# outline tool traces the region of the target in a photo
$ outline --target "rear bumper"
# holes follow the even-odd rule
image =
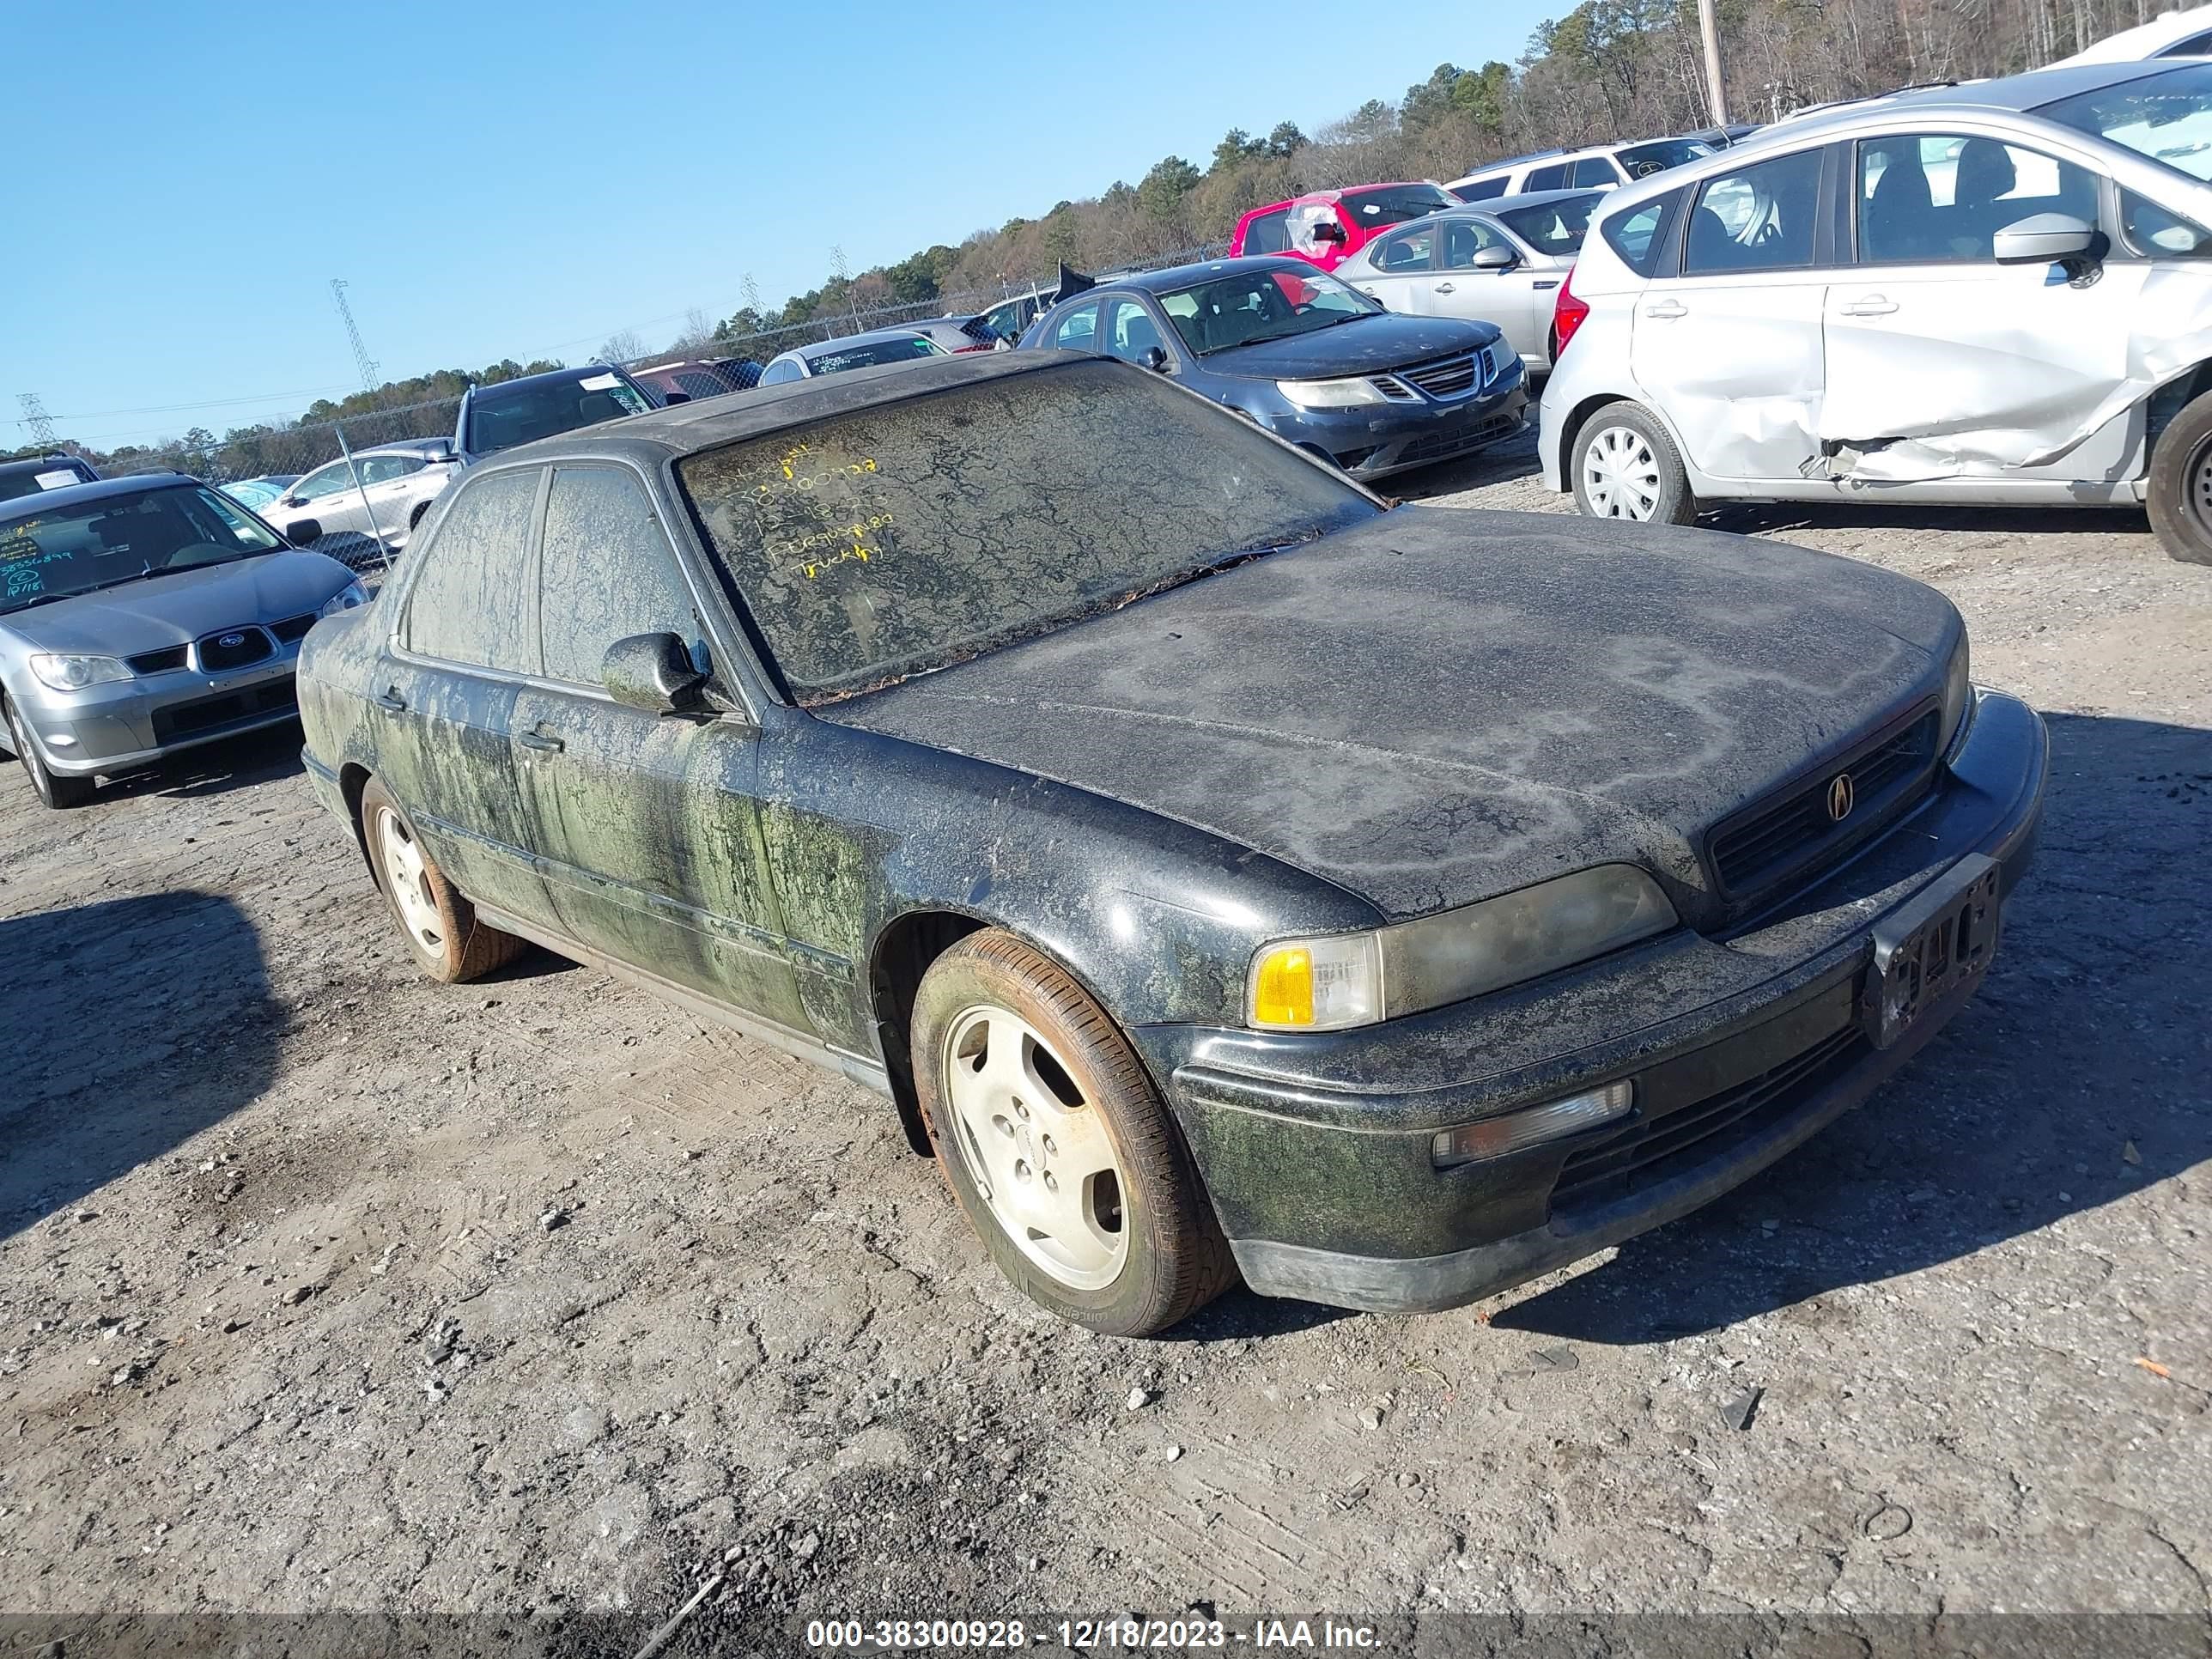
[[[1652,941],[1522,995],[1508,993],[1356,1032],[1284,1038],[1151,1026],[1132,1034],[1171,1092],[1245,1279],[1257,1291],[1379,1311],[1447,1309],[1507,1288],[1695,1210],[1775,1162],[1876,1089],[1970,1000],[1977,980],[1927,1010],[1893,1047],[1878,1049],[1862,1031],[1861,1000],[1876,927],[1978,853],[1996,861],[2008,895],[2032,861],[2047,772],[2047,741],[2040,719],[2015,700],[1986,694],[1949,781],[1928,803],[1780,916],[1726,942],[1686,937]],[[1434,1133],[1624,1079],[1634,1081],[1638,1109],[1629,1119],[1504,1158],[1438,1170],[1430,1158]]]

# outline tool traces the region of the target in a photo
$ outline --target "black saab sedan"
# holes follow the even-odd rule
[[[1048,1309],[1109,1333],[1157,1332],[1231,1285],[1362,1309],[1442,1309],[1510,1285],[1698,1206],[1785,1153],[1899,1069],[1982,983],[2039,818],[2047,757],[2042,721],[2020,701],[1972,685],[1961,617],[1933,590],[1882,569],[1768,542],[1658,526],[1386,504],[1325,465],[1158,375],[1097,358],[1030,351],[866,371],[656,412],[515,449],[469,471],[378,605],[316,624],[300,671],[310,777],[364,854],[416,961],[445,981],[483,973],[531,941],[615,972],[884,1092],[1010,1279]]]
[[[1474,452],[1522,431],[1528,400],[1522,362],[1492,322],[1397,314],[1302,259],[1245,258],[1125,276],[1062,301],[1024,332],[1024,347],[1103,353],[1162,373],[1364,481]]]

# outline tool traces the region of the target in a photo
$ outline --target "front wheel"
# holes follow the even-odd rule
[[[84,805],[93,799],[97,787],[94,778],[55,775],[44,764],[21,716],[10,701],[6,706],[9,742],[40,799],[47,807],[64,811]]]
[[[1569,469],[1578,509],[1589,516],[1683,526],[1692,523],[1699,508],[1678,450],[1662,422],[1635,403],[1622,401],[1605,405],[1590,416],[1577,435]]]
[[[1146,1335],[1176,1325],[1234,1281],[1234,1265],[1180,1131],[1127,1041],[1097,1003],[1060,969],[1013,936],[989,928],[962,939],[932,963],[917,992],[911,1043],[915,1085],[946,1181],[998,1266],[1027,1296],[1063,1318],[1111,1335]]]
[[[2148,482],[2147,507],[2152,527],[2164,550],[2176,561],[2212,565],[2212,393],[2206,393],[2187,404],[2161,433],[2154,449]]]

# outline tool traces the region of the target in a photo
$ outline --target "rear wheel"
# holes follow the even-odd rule
[[[998,1266],[1027,1296],[1062,1317],[1111,1335],[1147,1335],[1180,1322],[1234,1281],[1233,1263],[1180,1131],[1126,1038],[1094,1000],[1054,963],[1008,933],[988,928],[962,939],[932,963],[917,993],[911,1041],[915,1083],[945,1179]]]
[[[54,775],[45,764],[28,733],[26,724],[10,700],[6,708],[9,742],[39,797],[49,808],[68,810],[89,803],[97,790],[94,778]]]
[[[2148,483],[2147,506],[2152,526],[2165,551],[2179,561],[2212,565],[2212,393],[2206,393],[2185,406],[2160,436],[2153,453]]]
[[[410,821],[379,781],[371,780],[364,787],[360,804],[362,830],[377,883],[420,968],[433,979],[449,983],[475,979],[513,960],[526,943],[479,920],[468,899],[455,889],[417,838]]]
[[[1698,507],[1679,452],[1662,424],[1641,405],[1622,400],[1602,407],[1589,416],[1576,436],[1569,470],[1577,507],[1587,515],[1638,522],[1687,525],[1694,521]]]

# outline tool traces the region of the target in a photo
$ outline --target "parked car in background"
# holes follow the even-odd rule
[[[1017,342],[1031,322],[1054,302],[1057,294],[1049,290],[1037,290],[1003,301],[981,313],[981,321],[997,337],[1011,344]]]
[[[265,475],[258,477],[228,483],[219,486],[231,499],[257,513],[284,495],[287,489],[298,480],[300,475]]]
[[[1006,343],[981,314],[950,314],[939,318],[926,319],[909,325],[926,334],[953,355],[1002,349]]]
[[[465,465],[516,445],[647,410],[654,406],[653,397],[621,368],[595,364],[525,376],[489,386],[471,386],[462,394],[453,445]]]
[[[1626,144],[1596,146],[1577,150],[1539,152],[1492,164],[1450,182],[1448,187],[1459,200],[1470,204],[1500,197],[1569,188],[1608,189],[1715,154],[1716,146],[1701,137],[1678,137]]]
[[[1563,349],[1544,399],[1540,449],[1546,481],[1595,515],[1687,523],[1705,501],[1723,498],[2146,506],[2160,542],[2175,558],[2212,563],[2212,61],[2185,59],[2057,69],[1959,88],[1923,89],[1771,130],[1751,143],[1608,197],[1554,313]]]
[[[1322,191],[1249,210],[1240,217],[1231,243],[1231,256],[1288,254],[1330,270],[1388,228],[1456,205],[1457,199],[1436,183],[1421,181]]]
[[[77,484],[0,503],[0,703],[4,703],[4,743],[47,806],[76,807],[92,799],[98,775],[130,771],[183,749],[293,718],[295,670],[300,643],[319,617],[363,605],[368,596],[351,572],[323,555],[291,549],[259,520],[210,485],[175,474],[154,474]]]
[[[2148,22],[2114,33],[2045,68],[2055,68],[2081,64],[2139,61],[2212,54],[2212,4],[2166,11]]]
[[[431,506],[459,471],[459,460],[447,439],[407,441],[361,449],[295,479],[258,513],[295,545],[309,546],[358,568],[379,556],[379,548],[395,555],[404,549]]]
[[[2036,841],[2049,750],[2032,709],[1971,684],[1960,615],[1936,591],[1875,565],[1724,535],[1386,504],[1221,411],[1123,363],[1020,352],[935,360],[687,408],[510,453],[466,477],[374,613],[318,625],[300,669],[307,778],[365,860],[412,962],[441,982],[483,975],[532,939],[877,1089],[1011,1281],[1054,1315],[1121,1336],[1170,1327],[1241,1278],[1256,1293],[1394,1311],[1450,1307],[1522,1282],[1698,1208],[1782,1158],[1898,1072],[1979,989]]]
[[[0,462],[0,502],[97,480],[99,475],[89,464],[75,456],[58,453]]]
[[[806,378],[896,363],[908,363],[953,354],[930,332],[914,325],[883,328],[791,349],[769,361],[758,382],[763,386],[787,383]]]
[[[665,406],[671,401],[693,401],[751,389],[758,381],[763,365],[749,359],[732,357],[717,359],[679,360],[627,370],[631,379],[653,397],[656,406]]]
[[[1394,315],[1369,297],[1304,261],[1277,257],[1232,259],[1128,275],[1078,294],[1047,312],[1024,337],[1024,348],[1098,352],[1153,370],[1249,418],[1257,425],[1359,479],[1372,479],[1475,450],[1517,433],[1524,424],[1527,395],[1522,365],[1495,325],[1449,318]]]
[[[1532,373],[1547,372],[1553,355],[1552,325],[1557,289],[1577,258],[1591,213],[1605,192],[1589,190],[1542,192],[1449,210],[1379,236],[1336,270],[1335,276],[1401,314],[1458,317],[1495,323]]]

